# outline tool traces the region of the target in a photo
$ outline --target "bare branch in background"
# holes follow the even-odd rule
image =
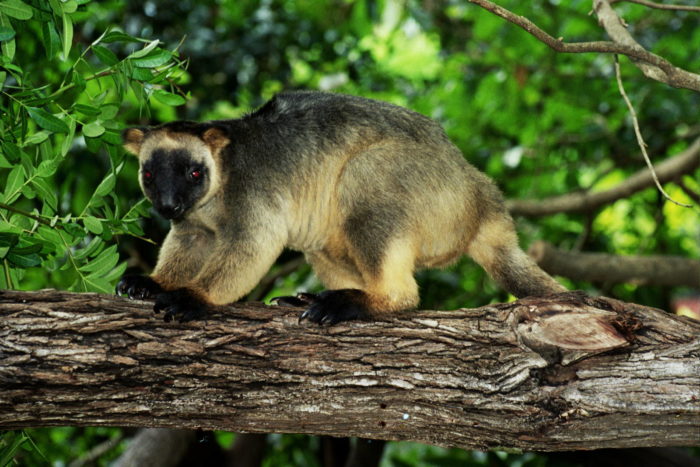
[[[700,288],[700,260],[689,259],[684,257],[663,255],[652,255],[642,256],[632,255],[626,256],[603,253],[577,252],[559,249],[546,242],[539,241],[532,244],[528,251],[538,265],[550,274],[563,276],[575,280],[582,280],[598,283],[630,283],[640,285],[656,285],[678,287],[683,286]]]
[[[519,200],[507,200],[507,206],[511,214],[536,217],[555,214],[562,212],[588,212],[654,185],[654,179],[648,169],[644,168],[632,175],[623,182],[608,190],[593,192],[588,191],[571,193],[543,199]],[[662,184],[671,181],[700,167],[700,138],[698,138],[686,149],[680,153],[657,164],[655,171],[658,179]]]

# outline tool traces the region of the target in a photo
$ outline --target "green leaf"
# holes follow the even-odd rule
[[[78,3],[76,0],[68,0],[63,3],[62,4],[62,8],[64,13],[73,13],[77,11]]]
[[[103,38],[101,42],[107,43],[120,42],[139,42],[139,40],[127,34],[120,31],[109,31]]]
[[[85,115],[90,116],[96,116],[100,114],[100,108],[91,105],[81,104],[74,104],[73,109]]]
[[[0,168],[12,168],[13,166],[5,157],[1,151],[0,153]]]
[[[27,20],[31,19],[33,15],[33,11],[31,7],[20,0],[4,0],[0,2],[0,9],[5,15],[21,20]]]
[[[99,275],[104,273],[112,269],[116,265],[119,260],[119,256],[116,250],[118,245],[113,245],[103,251],[94,259],[79,268],[80,271],[93,273]]]
[[[24,169],[22,165],[16,165],[10,172],[7,178],[6,185],[4,193],[4,203],[10,203],[14,201],[14,197],[18,194],[23,183],[24,183],[25,177]]]
[[[12,28],[4,26],[0,26],[0,41],[6,41],[14,38],[15,34],[15,32]]]
[[[117,146],[122,144],[122,139],[120,133],[113,131],[106,131],[101,135],[101,140],[109,144],[113,145],[117,145]]]
[[[95,121],[83,126],[82,131],[85,136],[92,137],[97,137],[101,135],[105,132],[105,129],[99,122]]]
[[[98,235],[103,232],[103,226],[101,222],[97,218],[93,217],[87,217],[82,220],[87,230],[93,233]]]
[[[177,106],[185,104],[186,100],[181,96],[161,89],[158,89],[153,92],[153,97],[158,101],[164,104],[172,106]]]
[[[40,163],[35,172],[36,176],[41,177],[46,177],[50,176],[54,174],[60,162],[59,160],[55,159],[45,160]]]
[[[0,49],[4,58],[6,58],[8,63],[11,62],[14,58],[16,50],[16,43],[14,38],[9,40],[3,41],[0,45]],[[0,12],[0,26],[12,29],[11,23],[8,17],[4,14]]]
[[[48,1],[53,13],[57,16],[60,16],[63,12],[63,11],[60,0],[48,0]]]
[[[87,291],[99,292],[103,293],[112,294],[114,290],[113,284],[111,284],[104,279],[96,275],[91,274],[84,279],[88,286]]]
[[[47,58],[52,59],[53,57],[60,48],[60,39],[53,22],[42,22],[42,35],[43,43],[45,50]]]
[[[41,243],[33,243],[20,247],[14,247],[12,250],[13,253],[24,255],[41,252],[42,248]]]
[[[72,21],[68,15],[64,13],[62,16],[63,30],[63,56],[64,60],[68,58],[72,44],[73,40],[73,25]]]
[[[40,178],[33,178],[31,181],[32,186],[37,192],[45,204],[46,203],[53,211],[57,211],[57,198],[56,194],[51,186],[44,180]]]
[[[131,77],[136,80],[143,81],[147,82],[153,78],[153,73],[150,69],[134,67],[131,73]]]
[[[114,118],[118,114],[119,110],[119,104],[103,104],[100,109],[100,119],[105,120],[110,120]]]
[[[34,253],[25,255],[15,253],[14,251],[10,251],[6,257],[7,260],[17,266],[23,268],[27,268],[37,266],[41,264],[41,259],[38,255]]]
[[[113,173],[111,173],[106,176],[104,180],[100,183],[95,191],[94,196],[98,196],[101,197],[107,195],[115,187],[116,179]]]
[[[150,53],[154,49],[156,48],[159,43],[159,39],[157,39],[150,42],[145,46],[141,49],[130,54],[127,58],[130,59],[134,59],[143,57]]]
[[[111,283],[122,277],[127,267],[127,263],[128,262],[124,261],[111,271],[104,276],[103,280],[109,281]],[[109,292],[111,293],[115,288],[111,287]]]
[[[162,65],[166,63],[171,59],[172,55],[171,53],[165,50],[158,50],[144,57],[140,58],[132,59],[132,63],[137,67],[144,68],[153,68]]]
[[[94,236],[87,246],[84,247],[75,251],[73,258],[78,261],[81,261],[89,256],[92,256],[104,242],[100,236]]]
[[[73,142],[76,128],[76,121],[73,119],[69,119],[69,132],[62,143],[61,148],[61,157],[63,157],[67,154],[71,147]]]
[[[23,147],[35,145],[39,144],[47,140],[49,136],[52,132],[45,130],[40,130],[31,135],[25,139],[22,145]]]
[[[105,47],[97,45],[92,47],[93,51],[99,60],[103,63],[108,66],[112,66],[118,63],[120,61],[115,54],[109,49]]]
[[[26,108],[31,118],[42,128],[57,133],[68,133],[69,129],[68,125],[60,119],[40,108],[26,106]]]

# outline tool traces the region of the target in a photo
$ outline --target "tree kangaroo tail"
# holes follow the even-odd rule
[[[529,296],[540,296],[568,290],[543,271],[519,246],[512,219],[506,214],[484,221],[467,248],[467,253],[486,270],[488,274],[509,292],[519,298]]]

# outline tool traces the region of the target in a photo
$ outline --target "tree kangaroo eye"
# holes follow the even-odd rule
[[[203,180],[203,173],[202,171],[198,169],[195,169],[190,171],[190,178],[194,181],[200,181],[202,178]]]

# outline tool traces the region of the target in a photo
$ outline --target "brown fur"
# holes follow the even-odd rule
[[[183,149],[205,163],[211,176],[207,191],[183,218],[175,221],[161,249],[153,278],[167,290],[186,287],[213,304],[231,303],[255,287],[285,246],[304,252],[322,282],[331,289],[358,289],[364,292],[362,300],[374,317],[414,307],[418,305],[418,287],[413,275],[417,268],[445,266],[467,253],[504,287],[518,296],[538,295],[565,290],[521,251],[511,219],[493,182],[468,164],[435,123],[408,110],[375,101],[316,93],[298,93],[282,95],[245,119],[205,124],[175,123],[148,131],[133,128],[125,133],[125,148],[137,154],[143,164],[157,150]]]

